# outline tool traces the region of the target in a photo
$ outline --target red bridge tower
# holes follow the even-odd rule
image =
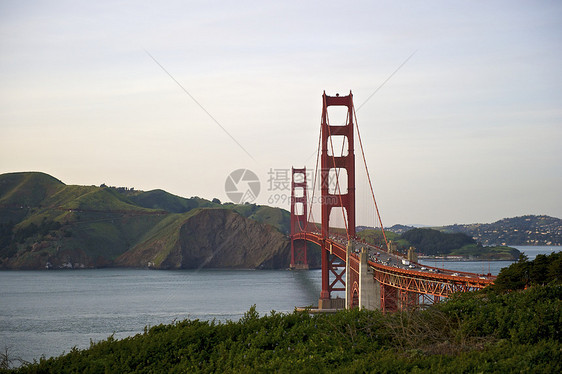
[[[293,269],[309,269],[307,257],[307,245],[306,240],[300,239],[294,239],[294,235],[302,232],[306,232],[307,220],[307,191],[306,168],[298,169],[292,168],[291,199],[291,221],[290,225],[291,231],[291,260],[290,267]]]
[[[321,125],[321,193],[322,235],[323,239],[322,252],[322,285],[319,303],[319,309],[326,309],[336,307],[330,300],[332,291],[346,291],[345,284],[343,277],[346,265],[333,256],[329,256],[331,251],[325,241],[330,237],[330,216],[333,209],[341,209],[346,230],[348,240],[353,239],[355,235],[355,170],[353,108],[353,96],[350,90],[349,96],[328,96],[323,92],[323,105]],[[345,123],[330,125],[328,111],[329,106],[347,106],[347,117]],[[335,142],[343,145],[341,150],[334,149],[334,137],[343,137],[343,141]],[[344,174],[347,174],[346,186],[348,191],[343,191],[343,184]],[[329,277],[330,272],[335,276],[335,280],[330,284]],[[347,145],[347,149],[343,149],[345,145]],[[339,150],[342,154],[336,154]],[[338,283],[344,286],[338,287]]]

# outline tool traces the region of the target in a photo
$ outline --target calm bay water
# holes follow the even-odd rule
[[[8,347],[10,356],[32,361],[43,355],[47,357],[56,356],[69,351],[72,347],[87,348],[91,341],[103,340],[113,333],[117,339],[141,333],[145,327],[187,318],[219,321],[238,320],[254,303],[261,316],[273,310],[280,312],[291,312],[298,306],[316,305],[320,290],[320,270],[302,271],[250,271],[204,270],[164,271],[129,269],[98,269],[92,270],[34,271],[0,271],[0,350]],[[481,262],[471,261],[452,262],[426,261],[428,265],[463,271],[497,274],[501,268],[510,265],[510,261]],[[537,254],[558,251],[561,247],[516,247],[533,259]]]
[[[420,263],[422,264],[440,268],[470,272],[481,274],[491,273],[493,275],[497,275],[501,269],[510,265],[514,262],[512,261],[453,261],[431,260],[421,260]],[[534,260],[537,254],[548,254],[562,250],[562,247],[558,246],[512,246],[513,248],[517,248],[527,256],[530,260]]]
[[[292,271],[206,270],[163,271],[132,269],[96,269],[90,270],[32,271],[0,271],[0,349],[9,348],[10,355],[28,361],[39,358],[43,354],[47,357],[56,356],[69,351],[72,347],[87,348],[91,340],[96,341],[105,339],[113,333],[117,339],[141,333],[145,326],[171,323],[175,320],[194,319],[225,321],[240,319],[254,303],[261,316],[273,310],[280,312],[292,312],[295,307],[316,304],[320,289],[320,270],[297,272]]]

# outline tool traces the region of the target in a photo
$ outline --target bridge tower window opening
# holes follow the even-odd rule
[[[348,174],[347,169],[343,168],[330,168],[328,174],[328,193],[331,195],[346,195],[348,192]]]
[[[303,216],[304,214],[304,204],[301,202],[296,202],[294,208],[294,214],[297,216]]]
[[[349,107],[346,105],[328,105],[327,110],[327,120],[331,126],[343,126],[347,125],[349,121],[350,115]],[[335,96],[338,97],[340,96]]]
[[[336,231],[332,230],[331,234],[336,235],[340,240],[342,245],[346,245],[346,229],[345,222],[347,215],[347,209],[345,208],[335,207],[331,209],[330,216],[330,227],[333,229],[340,229]]]
[[[328,156],[343,157],[347,156],[349,153],[349,143],[346,136],[342,135],[331,135],[328,139]]]

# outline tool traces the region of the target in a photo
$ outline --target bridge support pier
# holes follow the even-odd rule
[[[345,272],[346,265],[344,260],[333,253],[333,244],[323,241],[322,250],[322,288],[319,301],[319,309],[345,309],[347,298],[333,297],[332,292],[337,291],[342,292],[346,291],[345,281],[346,271]],[[330,273],[334,277],[331,280]]]
[[[360,254],[359,273],[359,306],[361,309],[374,310],[381,310],[381,285],[373,276],[373,271],[369,267],[367,262],[368,258],[368,252],[363,248]]]
[[[337,297],[338,298],[319,299],[318,309],[322,310],[331,309],[345,309],[345,299]]]

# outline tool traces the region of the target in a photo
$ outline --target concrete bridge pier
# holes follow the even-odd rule
[[[319,299],[318,310],[338,310],[345,309],[345,301],[347,301],[343,298],[336,297],[336,298]]]
[[[381,310],[381,285],[373,276],[373,272],[368,265],[367,261],[368,259],[368,253],[363,247],[360,253],[359,272],[359,307],[362,309],[374,310],[376,309]]]

